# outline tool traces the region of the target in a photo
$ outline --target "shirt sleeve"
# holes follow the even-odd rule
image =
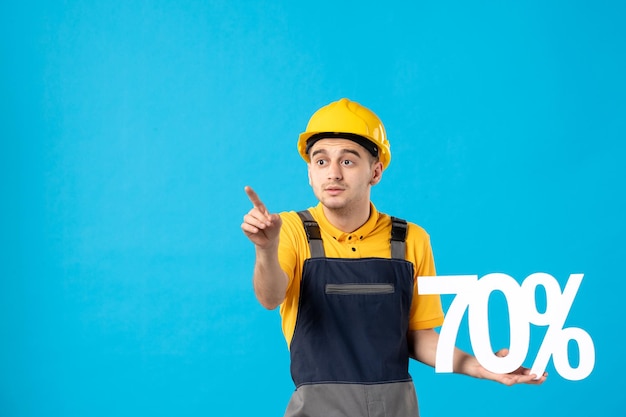
[[[279,239],[278,255],[280,266],[287,275],[290,287],[297,272],[299,263],[298,260],[298,244],[293,222],[293,213],[288,212],[280,213],[280,215],[283,223],[281,229]]]

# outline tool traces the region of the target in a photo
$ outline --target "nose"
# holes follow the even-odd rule
[[[342,179],[342,174],[341,167],[339,161],[332,161],[334,162],[330,162],[327,173],[329,181],[330,180],[338,180]]]

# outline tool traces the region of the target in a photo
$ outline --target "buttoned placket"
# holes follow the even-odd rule
[[[354,233],[345,233],[338,236],[333,236],[334,239],[343,245],[345,245],[349,250],[350,257],[356,258],[360,257],[360,244],[364,238],[364,237],[358,234]]]

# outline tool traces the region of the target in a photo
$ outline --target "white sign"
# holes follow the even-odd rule
[[[583,278],[583,274],[571,274],[563,291],[554,277],[546,273],[535,273],[528,276],[521,285],[508,275],[500,273],[491,273],[480,278],[476,275],[421,277],[417,278],[419,294],[457,294],[448,310],[440,332],[440,337],[436,355],[436,372],[445,373],[452,372],[454,347],[461,322],[466,310],[468,311],[468,323],[470,339],[474,354],[481,365],[490,371],[497,373],[509,373],[520,367],[526,358],[530,341],[530,324],[549,327],[531,369],[531,373],[542,376],[551,356],[557,372],[564,378],[570,380],[581,380],[589,376],[595,366],[595,348],[590,335],[582,329],[574,327],[563,328]],[[505,357],[496,356],[492,348],[489,335],[488,306],[490,294],[494,291],[501,291],[508,303],[510,326],[510,341],[509,354]],[[571,340],[577,342],[579,353],[579,363],[575,369],[570,364],[568,354],[568,345]],[[536,288],[541,285],[546,291],[546,307],[543,313],[538,311],[535,298]]]

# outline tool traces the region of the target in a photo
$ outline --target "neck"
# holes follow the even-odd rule
[[[324,214],[329,222],[335,227],[345,233],[350,233],[356,230],[366,223],[370,215],[370,204],[368,200],[367,204],[362,207],[349,207],[338,209],[332,209],[322,205]]]

